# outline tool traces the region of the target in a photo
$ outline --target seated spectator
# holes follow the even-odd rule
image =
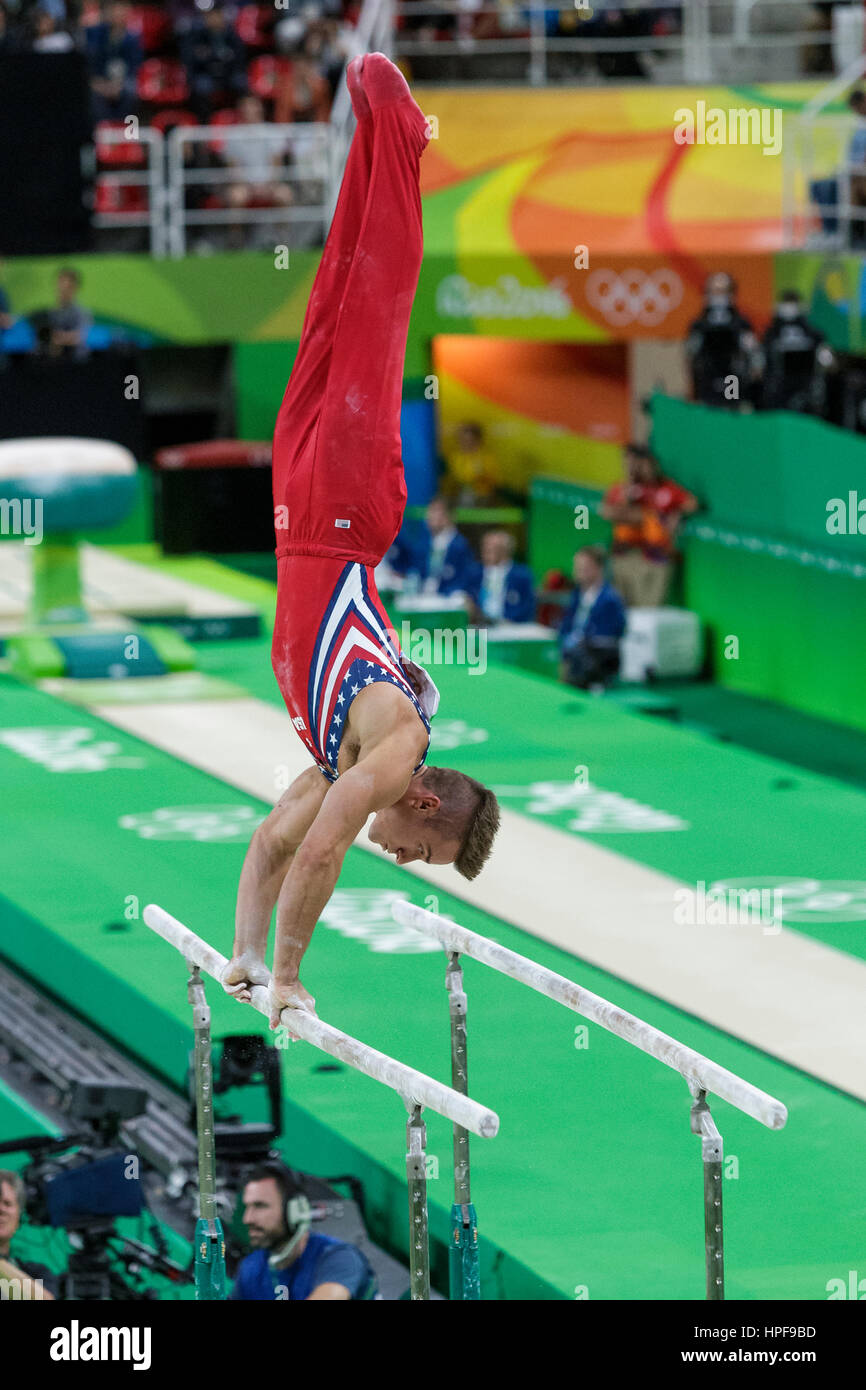
[[[274,102],[274,120],[279,123],[312,122],[327,122],[330,114],[331,91],[327,81],[319,72],[314,61],[300,54],[292,61],[290,69],[277,86]]]
[[[515,541],[513,536],[506,530],[492,530],[484,534],[481,543],[481,563],[476,566],[470,598],[470,620],[478,625],[504,621],[518,623],[532,622],[535,614],[534,580],[528,566],[514,562]]]
[[[823,414],[826,404],[826,372],[835,365],[835,356],[820,333],[809,324],[802,298],[796,290],[788,290],[782,294],[761,343],[764,362],[761,405],[765,409],[784,409],[797,412]]]
[[[845,169],[838,174],[824,179],[813,180],[810,185],[810,198],[818,209],[824,232],[834,235],[838,230],[838,207],[840,199],[840,183],[847,196],[842,199],[855,207],[866,206],[866,90],[856,89],[848,96],[848,107],[857,119],[857,124],[849,144]],[[852,241],[862,237],[864,224],[862,219],[857,219],[856,226],[852,217],[850,229]]]
[[[458,427],[455,448],[448,453],[446,460],[447,473],[445,483],[449,495],[456,498],[457,505],[470,506],[487,503],[494,497],[496,490],[495,464],[490,452],[485,447],[483,430],[480,424],[473,422],[465,422]]]
[[[403,531],[387,555],[388,561],[395,572],[417,582],[424,592],[448,596],[459,592],[470,593],[477,564],[468,542],[456,529],[450,504],[443,498],[439,497],[432,500],[427,507],[426,520],[419,543],[413,546],[407,542]]]
[[[33,11],[31,19],[33,36],[31,45],[33,52],[44,53],[72,52],[75,46],[72,36],[64,27],[63,21],[49,5],[41,4]]]
[[[215,4],[202,18],[194,22],[182,38],[180,46],[181,58],[186,70],[194,110],[202,123],[207,123],[212,111],[216,106],[245,92],[247,88],[245,47],[230,23],[221,4]]]
[[[689,327],[686,351],[691,367],[693,399],[701,403],[735,409],[744,401],[751,400],[759,374],[760,357],[757,340],[752,324],[739,310],[736,302],[737,286],[733,278],[724,271],[709,275],[704,286],[705,301],[702,313]]]
[[[310,1205],[291,1171],[276,1163],[264,1163],[251,1170],[243,1192],[243,1219],[253,1251],[241,1260],[230,1296],[234,1300],[280,1301],[321,1300],[339,1301],[376,1299],[377,1295],[376,1277],[364,1255],[352,1244],[321,1234],[310,1232]]]
[[[576,587],[562,621],[559,634],[560,660],[560,679],[566,683],[586,690],[601,691],[612,682],[620,668],[620,642],[626,627],[625,609],[621,596],[605,579],[606,554],[603,547],[591,545],[583,547],[575,553],[573,571]]]
[[[612,568],[615,587],[629,607],[658,607],[664,603],[668,592],[674,561],[676,532],[683,516],[692,514],[698,507],[697,498],[662,475],[656,459],[647,448],[630,443],[624,452],[626,480],[609,488],[602,501],[601,515],[613,523]]]
[[[137,109],[136,76],[143,60],[143,52],[138,38],[129,28],[130,5],[125,0],[114,0],[101,6],[102,22],[85,28],[86,55],[91,75],[94,117],[96,121],[121,119]]]
[[[40,1264],[22,1260],[12,1253],[11,1244],[19,1229],[24,1208],[24,1187],[20,1176],[12,1170],[0,1170],[0,1299],[15,1297],[30,1301],[53,1301],[58,1293],[58,1281],[48,1268]],[[7,1281],[17,1281],[10,1287]]]
[[[34,316],[40,350],[54,357],[67,357],[80,360],[88,356],[87,335],[93,323],[92,316],[76,302],[82,279],[76,269],[63,267],[57,274],[57,307]]]
[[[229,166],[237,171],[240,181],[228,187],[228,204],[234,208],[254,206],[285,206],[292,202],[292,188],[278,177],[283,164],[283,152],[278,141],[252,134],[247,138],[232,138],[226,142],[225,157]],[[237,107],[239,127],[266,124],[266,119],[263,102],[256,95],[248,94],[240,99]]]

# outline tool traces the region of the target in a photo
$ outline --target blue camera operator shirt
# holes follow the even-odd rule
[[[270,1269],[267,1250],[255,1250],[241,1260],[230,1298],[236,1300],[293,1301],[306,1300],[316,1287],[325,1283],[338,1283],[347,1288],[353,1300],[370,1299],[376,1296],[376,1279],[366,1259],[356,1247],[335,1238],[315,1233],[310,1235],[303,1253],[285,1269]]]

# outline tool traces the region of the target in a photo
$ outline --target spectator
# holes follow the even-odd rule
[[[419,582],[425,592],[448,596],[460,592],[471,593],[474,573],[477,563],[465,538],[456,529],[451,508],[446,499],[437,496],[427,506],[426,521],[418,545],[412,546],[402,531],[388,555],[389,564],[397,573]]]
[[[620,642],[626,627],[625,609],[621,596],[605,579],[606,554],[602,546],[588,545],[575,553],[573,571],[576,587],[562,621],[559,635],[560,657],[560,680],[584,690],[600,691],[611,683],[620,668]]]
[[[484,444],[484,433],[481,425],[475,422],[465,422],[458,427],[455,447],[447,458],[447,473],[446,484],[449,494],[456,497],[457,505],[469,506],[487,503],[494,497],[496,489],[495,464]]]
[[[86,54],[91,75],[94,119],[98,121],[120,119],[135,111],[137,103],[136,78],[143,59],[142,49],[137,37],[129,28],[129,4],[124,0],[113,0],[101,7],[102,21],[85,29]]]
[[[0,1170],[0,1300],[9,1296],[9,1286],[3,1281],[12,1280],[19,1281],[17,1291],[22,1299],[32,1301],[54,1301],[58,1292],[58,1284],[55,1277],[48,1268],[40,1264],[22,1260],[11,1255],[11,1243],[19,1229],[24,1208],[24,1186],[18,1174],[10,1170]]]
[[[283,164],[283,150],[276,141],[258,134],[251,134],[246,138],[232,138],[226,142],[226,158],[229,165],[238,172],[239,182],[228,187],[228,205],[236,209],[254,206],[287,206],[292,200],[292,188],[279,178]],[[249,94],[242,97],[238,103],[238,127],[266,124],[264,105],[259,97]]]
[[[759,361],[758,343],[752,324],[739,311],[736,304],[737,283],[725,271],[709,275],[705,285],[705,302],[702,314],[690,325],[686,348],[692,372],[693,399],[702,403],[735,409],[741,400],[750,400],[758,377]]]
[[[193,106],[202,124],[208,122],[211,112],[218,103],[235,98],[247,89],[245,47],[229,23],[222,5],[216,4],[202,18],[194,22],[181,41],[181,55],[187,74]]]
[[[310,1233],[310,1206],[292,1172],[275,1163],[264,1163],[252,1169],[243,1191],[243,1219],[253,1251],[241,1261],[230,1297],[235,1300],[282,1301],[317,1300],[365,1300],[377,1297],[376,1277],[363,1254],[355,1246],[326,1235]]]
[[[535,612],[534,581],[528,566],[514,562],[515,540],[506,530],[492,530],[484,534],[481,544],[481,563],[476,567],[471,594],[470,617],[475,624],[483,624],[501,621],[520,623],[532,622]]]
[[[812,181],[810,185],[810,196],[819,211],[824,232],[831,236],[838,231],[838,213],[840,182],[847,187],[848,200],[852,208],[866,206],[866,90],[856,89],[848,96],[848,106],[858,121],[849,144],[845,170],[839,175]],[[852,242],[863,241],[864,219],[850,217],[849,238]]]
[[[290,70],[281,80],[277,88],[274,103],[274,120],[279,123],[312,122],[327,122],[329,118],[331,94],[328,83],[318,70],[315,61],[303,55],[298,55],[292,62]]]
[[[762,387],[762,405],[764,409],[783,409],[805,413],[823,414],[826,403],[826,371],[835,364],[834,354],[821,335],[809,324],[801,297],[796,290],[788,290],[783,293],[762,341],[764,364]]]
[[[40,53],[59,53],[72,51],[75,46],[72,36],[63,26],[62,22],[50,8],[40,5],[33,13],[32,20],[33,28],[32,51]]]
[[[80,360],[88,356],[87,335],[93,323],[92,316],[76,302],[81,284],[80,274],[74,268],[63,268],[57,274],[57,307],[37,316],[38,324],[37,334],[41,348],[51,356],[62,356]]]
[[[615,586],[629,607],[659,607],[665,602],[673,569],[675,537],[681,518],[697,510],[698,504],[694,496],[674,482],[662,476],[659,466],[651,452],[643,446],[629,444],[624,454],[626,476],[624,482],[613,485],[605,494],[601,508],[602,516],[613,523],[613,578]]]

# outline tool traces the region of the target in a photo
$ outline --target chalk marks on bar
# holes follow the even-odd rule
[[[286,1008],[281,1015],[281,1022],[300,1038],[356,1070],[397,1092],[409,1108],[419,1105],[433,1110],[478,1136],[488,1138],[498,1134],[499,1120],[497,1114],[444,1084],[384,1054],[303,1011]],[[144,908],[143,917],[146,924],[190,961],[220,982],[227,959],[159,906],[152,904]],[[265,1015],[269,1015],[267,987],[255,986],[252,990],[251,1005]]]
[[[400,925],[413,927],[422,934],[438,941],[446,950],[469,956],[552,999],[627,1041],[681,1074],[690,1086],[717,1095],[772,1130],[782,1129],[787,1121],[787,1109],[780,1101],[628,1012],[560,975],[468,929],[406,901],[396,901],[393,906],[393,916]]]

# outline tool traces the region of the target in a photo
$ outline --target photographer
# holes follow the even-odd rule
[[[249,1174],[243,1190],[243,1219],[253,1251],[240,1262],[230,1298],[237,1300],[279,1301],[284,1300],[364,1300],[377,1298],[376,1278],[364,1255],[352,1244],[310,1231],[311,1213],[309,1202],[291,1172],[276,1161],[258,1165]]]
[[[18,1174],[9,1170],[0,1170],[0,1299],[15,1298],[15,1293],[10,1292],[10,1281],[16,1281],[11,1287],[19,1291],[19,1297],[23,1300],[40,1301],[53,1301],[57,1291],[57,1282],[47,1267],[28,1261],[10,1258],[10,1245],[20,1225],[24,1201],[24,1186]]]

